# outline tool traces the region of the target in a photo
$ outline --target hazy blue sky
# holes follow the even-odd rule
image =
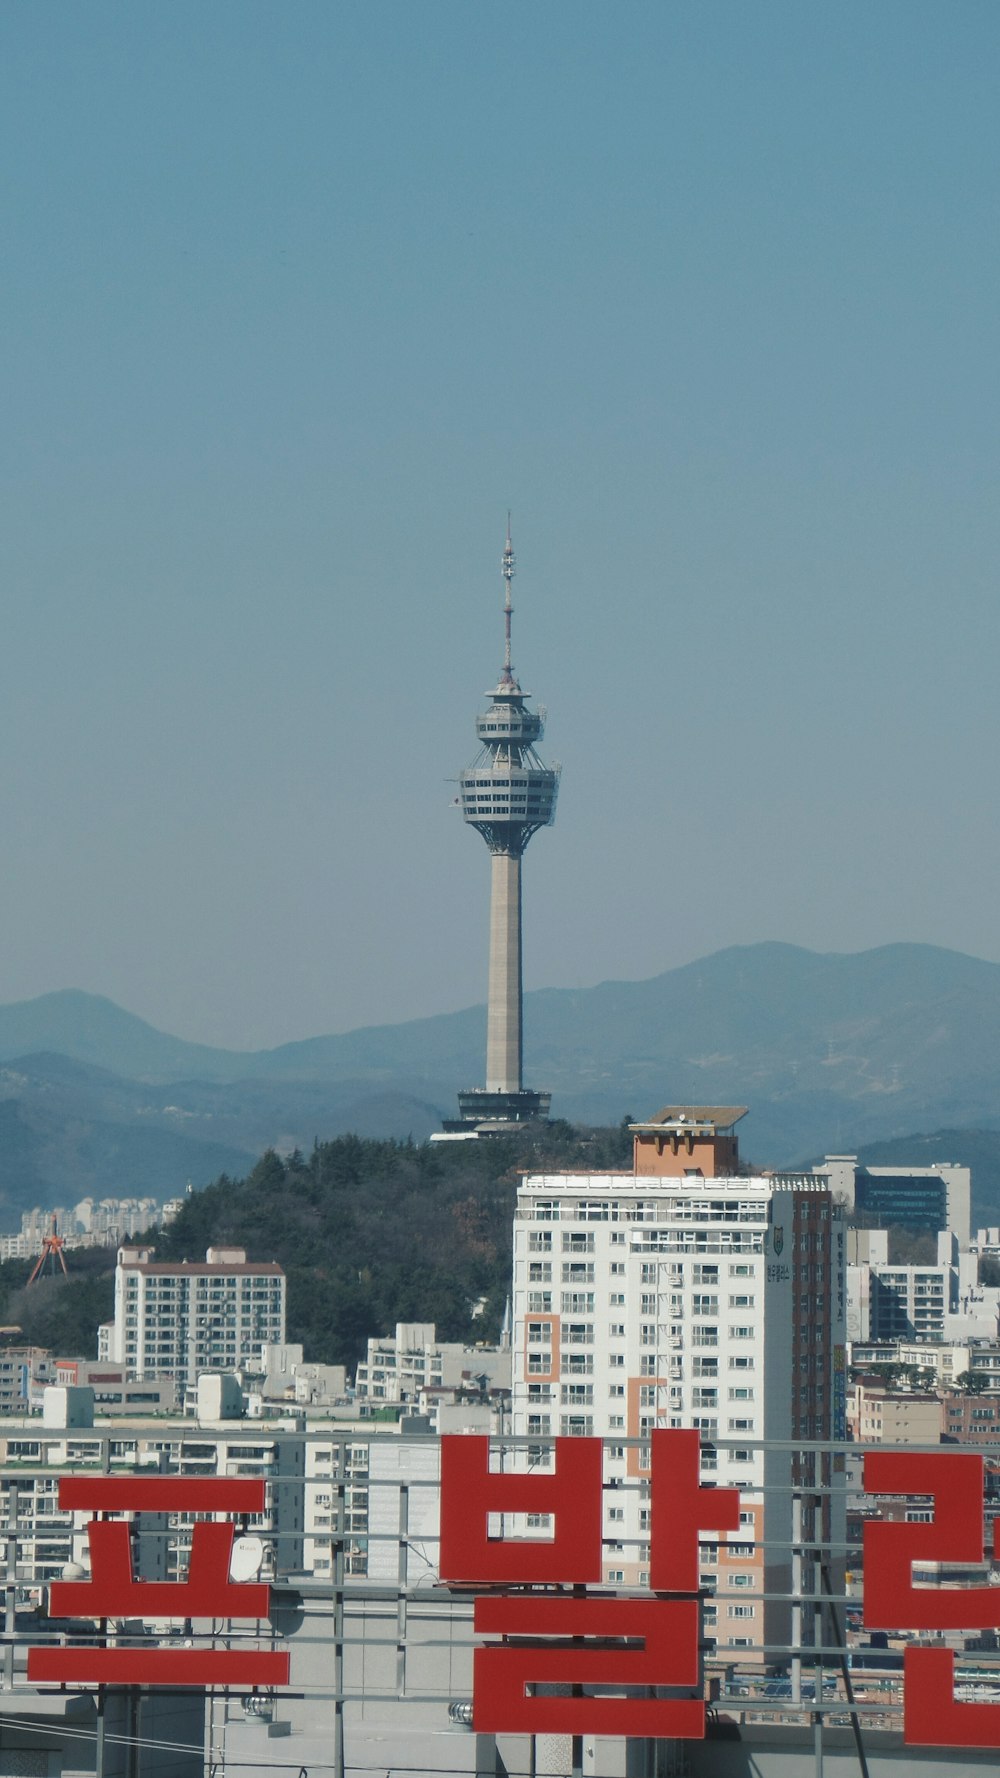
[[[3,1001],[71,985],[100,992],[185,1037],[248,1046],[450,1009],[483,998],[488,880],[487,849],[451,809],[452,777],[474,754],[473,718],[500,665],[499,558],[508,504],[517,548],[515,667],[550,712],[544,753],[565,766],[558,821],[526,855],[526,976],[529,987],[647,976],[725,945],[777,937],[826,951],[921,939],[1000,959],[998,369],[1000,7],[993,0],[574,4],[374,3],[6,3],[0,10],[4,638],[0,649]]]

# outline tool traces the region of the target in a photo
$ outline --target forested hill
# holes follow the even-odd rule
[[[243,1245],[252,1259],[279,1261],[288,1275],[288,1340],[303,1343],[308,1360],[356,1364],[370,1336],[391,1331],[398,1320],[433,1320],[442,1339],[496,1339],[510,1282],[511,1225],[520,1170],[617,1167],[630,1163],[631,1139],[623,1129],[581,1133],[559,1123],[520,1138],[425,1146],[345,1136],[284,1160],[269,1151],[242,1182],[225,1177],[188,1199],[174,1224],[156,1235],[157,1259],[202,1259],[209,1244]],[[471,1307],[485,1296],[486,1312],[474,1320]]]
[[[288,1338],[304,1345],[308,1359],[354,1365],[370,1336],[391,1332],[397,1320],[432,1320],[444,1339],[496,1338],[510,1281],[511,1223],[520,1171],[605,1170],[631,1166],[631,1139],[624,1127],[585,1131],[559,1122],[516,1138],[476,1143],[425,1145],[343,1136],[285,1160],[268,1151],[244,1180],[225,1176],[185,1200],[179,1219],[153,1236],[159,1259],[201,1260],[209,1244],[243,1245],[252,1260],[278,1260],[288,1273]],[[28,1342],[55,1347],[61,1355],[96,1355],[96,1326],[113,1313],[114,1250],[71,1250],[69,1279],[51,1278],[25,1290],[31,1260],[12,1260],[0,1266],[0,1322],[19,1327]],[[949,1129],[858,1151],[861,1162],[927,1164],[946,1158],[973,1168],[973,1223],[1000,1219],[1000,1132]],[[486,1313],[473,1321],[470,1307],[485,1296]]]

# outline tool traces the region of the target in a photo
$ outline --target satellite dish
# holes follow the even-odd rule
[[[230,1579],[234,1582],[244,1582],[254,1580],[260,1572],[264,1558],[264,1545],[259,1537],[252,1535],[243,1535],[236,1539],[233,1544],[230,1567]]]

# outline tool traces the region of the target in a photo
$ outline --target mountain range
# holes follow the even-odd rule
[[[596,1125],[650,1113],[665,1102],[743,1103],[752,1109],[741,1130],[743,1152],[757,1164],[785,1166],[922,1132],[1000,1129],[1000,966],[937,947],[901,944],[852,955],[814,953],[778,942],[731,948],[643,982],[608,982],[586,989],[535,991],[524,996],[526,1081],[553,1091],[553,1115]],[[485,1008],[294,1042],[268,1051],[240,1052],[187,1043],[152,1027],[104,998],[72,990],[0,1007],[0,1226],[13,1226],[22,1207],[73,1202],[83,1195],[171,1195],[225,1172],[242,1174],[268,1145],[284,1151],[341,1133],[425,1137],[453,1110],[456,1090],[481,1080],[485,1042]]]

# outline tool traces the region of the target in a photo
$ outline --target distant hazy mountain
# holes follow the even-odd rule
[[[923,1131],[1000,1128],[1000,966],[929,946],[897,945],[855,955],[822,955],[771,943],[726,950],[645,982],[608,982],[583,990],[545,990],[525,996],[526,1078],[553,1091],[553,1113],[581,1122],[608,1123],[652,1111],[666,1101],[745,1103],[752,1111],[743,1128],[743,1152],[760,1164],[790,1165],[808,1157]],[[485,1043],[485,1009],[322,1037],[247,1054],[193,1045],[166,1035],[100,997],[67,991],[0,1009],[0,1111],[0,1189],[13,1207],[15,1181],[66,1179],[64,1202],[75,1179],[98,1180],[111,1165],[139,1190],[135,1169],[153,1167],[147,1143],[154,1135],[167,1191],[244,1165],[266,1145],[303,1146],[352,1128],[363,1134],[425,1135],[453,1108],[455,1091],[481,1080]],[[3,1147],[21,1158],[7,1169]]]

